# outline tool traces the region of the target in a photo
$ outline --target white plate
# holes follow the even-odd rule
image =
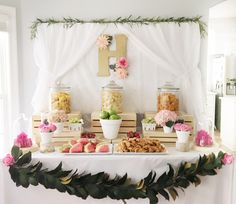
[[[113,154],[118,155],[166,155],[170,153],[168,152],[167,148],[165,152],[149,152],[151,153],[147,152],[148,153],[144,152],[120,152],[116,151],[117,148],[117,144],[114,145]]]
[[[109,152],[103,152],[105,153],[98,152],[88,153],[84,152],[80,153],[63,153],[61,154],[68,155],[79,155],[83,156],[92,155],[111,155],[113,151],[113,145],[112,144],[108,144],[109,148]]]

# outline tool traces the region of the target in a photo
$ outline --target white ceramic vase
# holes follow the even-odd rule
[[[54,123],[54,124],[56,127],[57,128],[55,132],[53,133],[58,134],[59,134],[63,132],[64,127],[64,123]]]
[[[52,132],[42,132],[40,133],[41,139],[41,144],[50,144],[54,133]]]
[[[106,139],[113,139],[117,138],[119,131],[122,120],[121,119],[119,120],[112,120],[100,119],[101,126],[103,131],[103,134]]]
[[[188,143],[189,139],[190,131],[177,131],[176,129],[177,141],[180,143]]]
[[[164,133],[168,134],[173,132],[173,125],[172,127],[164,126],[163,125],[163,129]]]

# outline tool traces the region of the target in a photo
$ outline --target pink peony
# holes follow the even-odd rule
[[[50,124],[48,123],[44,123],[39,126],[41,132],[47,132],[45,133],[49,132],[53,132],[57,129],[55,125],[51,123]]]
[[[120,68],[125,69],[129,66],[128,61],[125,57],[121,57],[118,61],[117,63],[117,67]]]
[[[197,132],[197,137],[196,135],[195,143],[199,146],[208,146],[213,144],[213,141],[211,136],[204,130],[201,130]]]
[[[233,155],[225,153],[223,158],[222,161],[224,165],[228,165],[232,163],[234,159],[233,156]]]
[[[118,79],[123,79],[127,78],[128,74],[127,70],[126,69],[118,68],[117,67],[116,72]]]
[[[8,154],[4,157],[6,158],[3,158],[3,164],[7,166],[12,166],[15,162],[14,157],[13,159],[12,155]]]
[[[19,147],[21,148],[30,147],[32,146],[32,142],[31,138],[28,138],[28,135],[26,133],[22,132],[22,133],[17,136],[17,137],[14,141],[14,145]]]
[[[109,36],[105,35],[100,35],[97,39],[97,43],[96,41],[98,48],[102,49],[106,49],[109,45],[110,44],[109,40]]]
[[[192,127],[190,125],[186,124],[177,123],[174,125],[174,129],[178,131],[188,132],[188,131],[192,130]]]
[[[177,114],[173,111],[166,110],[162,110],[158,112],[155,117],[155,120],[158,125],[165,126],[165,124],[169,121],[173,121],[174,123],[177,119]]]

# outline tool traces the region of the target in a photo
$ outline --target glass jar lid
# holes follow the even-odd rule
[[[174,86],[172,82],[166,82],[163,86],[158,88],[159,91],[179,91],[180,89]]]
[[[70,90],[71,87],[67,86],[66,85],[59,82],[57,82],[52,88],[51,86],[51,90],[55,91],[66,90]]]
[[[121,90],[124,88],[115,83],[115,81],[111,80],[113,81],[111,81],[106,85],[103,87],[101,87],[105,90]]]

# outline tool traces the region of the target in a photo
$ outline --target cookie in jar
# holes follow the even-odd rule
[[[123,106],[122,108],[123,102],[123,87],[122,87],[118,85],[113,81],[110,81],[110,83],[103,87],[102,90],[102,110],[104,111],[108,111],[108,112],[112,110],[118,113],[121,113],[123,110]]]
[[[162,110],[168,110],[178,112],[179,110],[179,88],[174,87],[172,84],[173,83],[167,83],[163,86],[158,88],[157,101],[157,110],[158,112]]]
[[[61,84],[57,84],[56,86],[51,88],[50,93],[50,111],[63,111],[66,113],[70,113],[71,111],[71,98],[70,87],[65,86]]]

